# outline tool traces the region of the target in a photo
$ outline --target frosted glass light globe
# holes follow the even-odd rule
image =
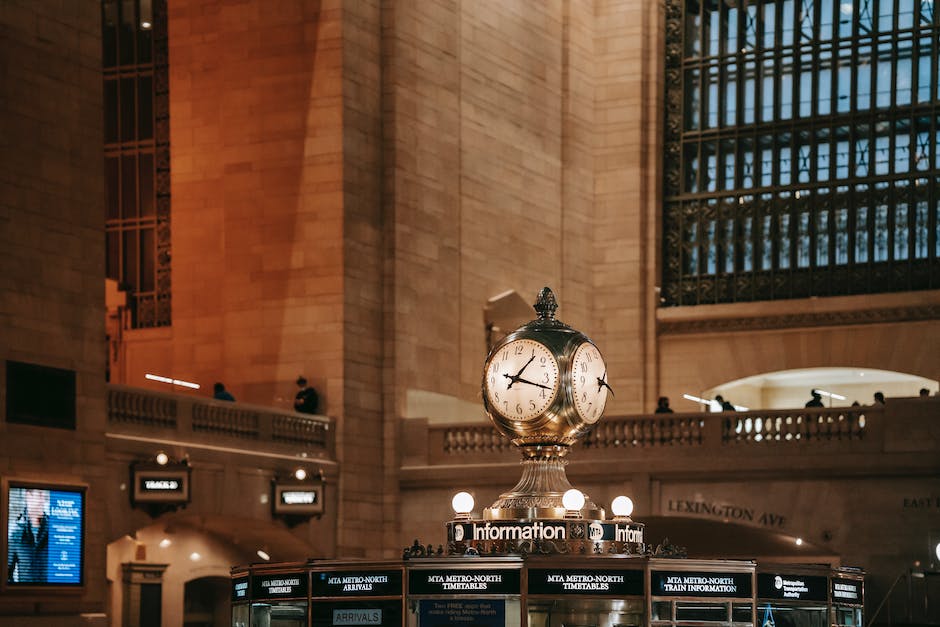
[[[465,491],[462,491],[455,494],[452,500],[452,506],[456,514],[468,514],[473,511],[474,504],[474,500],[471,494]]]
[[[572,488],[565,492],[562,499],[562,503],[566,510],[574,511],[581,510],[584,505],[585,501],[583,493],[576,489]]]
[[[634,507],[633,501],[629,497],[621,495],[616,497],[611,504],[611,509],[614,515],[620,517],[628,517],[632,514]]]

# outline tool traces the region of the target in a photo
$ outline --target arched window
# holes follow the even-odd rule
[[[668,306],[930,289],[940,288],[940,226],[938,222],[938,175],[940,171],[940,108],[938,104],[938,19],[933,0],[666,0],[666,82],[663,299]]]

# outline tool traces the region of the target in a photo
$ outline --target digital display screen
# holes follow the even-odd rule
[[[7,542],[6,583],[10,586],[78,586],[83,584],[84,490],[76,488],[10,485],[7,496]]]

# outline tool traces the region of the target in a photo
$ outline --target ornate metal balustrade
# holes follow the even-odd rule
[[[230,438],[232,446],[245,446],[247,441],[253,442],[252,449],[262,444],[300,446],[307,452],[319,452],[330,456],[334,455],[333,422],[326,416],[303,415],[288,411],[242,403],[224,402],[184,395],[165,394],[143,389],[110,384],[108,391],[108,431],[150,435],[157,438],[197,439],[201,436],[211,435],[216,442],[219,437]]]

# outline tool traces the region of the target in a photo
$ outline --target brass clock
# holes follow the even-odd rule
[[[527,454],[535,454],[546,447],[568,447],[589,430],[602,416],[610,390],[605,362],[597,346],[586,335],[553,318],[558,305],[550,288],[544,288],[540,293],[535,309],[539,317],[509,334],[494,346],[485,360],[482,387],[484,407],[493,424]]]
[[[487,362],[484,384],[484,393],[490,408],[504,419],[510,421],[527,421],[543,413],[556,398],[559,386],[559,367],[554,355],[549,348],[537,340],[526,338],[510,341],[502,345]]]

